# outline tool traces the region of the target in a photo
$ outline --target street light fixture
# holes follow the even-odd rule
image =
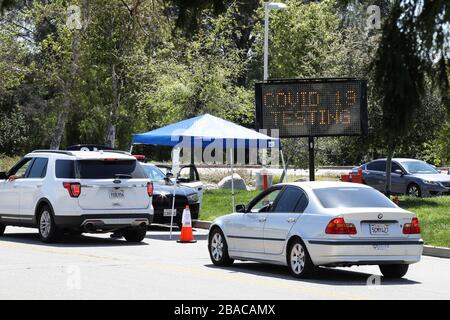
[[[286,9],[287,5],[283,3],[275,2],[266,2],[264,5],[265,12],[264,29],[264,81],[267,81],[268,77],[268,46],[269,20],[269,11],[272,10],[279,10]]]

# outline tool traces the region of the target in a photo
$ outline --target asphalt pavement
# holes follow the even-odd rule
[[[38,237],[37,230],[23,228],[7,227],[5,235],[0,238],[0,299],[183,299],[187,300],[220,299],[436,299],[450,299],[450,259],[422,256],[422,261],[411,266],[405,279],[395,280],[384,279],[376,266],[329,269],[322,268],[316,279],[300,280],[291,277],[286,267],[238,261],[231,267],[223,268],[213,266],[207,253],[207,230],[195,230],[196,244],[181,244],[176,242],[180,232],[175,232],[171,241],[167,227],[152,227],[142,244],[130,244],[123,240],[110,239],[108,235],[94,235],[72,236],[59,244],[42,244]]]

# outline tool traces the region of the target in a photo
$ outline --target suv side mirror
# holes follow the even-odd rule
[[[245,205],[241,204],[237,204],[235,208],[236,212],[244,213],[246,212],[246,208]]]
[[[393,172],[402,176],[404,175],[404,172],[402,170],[398,169],[397,169]]]
[[[6,172],[0,172],[0,180],[4,180],[7,179],[7,175]]]

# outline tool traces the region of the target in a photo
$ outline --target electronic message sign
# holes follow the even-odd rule
[[[366,135],[368,129],[367,116],[367,85],[365,80],[349,79],[305,79],[303,80],[282,80],[257,83],[255,87],[256,107],[256,129],[279,129],[279,137],[308,137]]]

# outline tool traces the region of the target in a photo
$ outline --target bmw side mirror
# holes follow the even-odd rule
[[[402,170],[398,169],[397,169],[393,172],[402,176],[404,175],[404,172]]]
[[[237,204],[235,208],[236,212],[244,213],[246,212],[246,208],[245,205],[241,204]]]
[[[0,180],[4,180],[7,179],[7,175],[6,172],[0,172]]]

